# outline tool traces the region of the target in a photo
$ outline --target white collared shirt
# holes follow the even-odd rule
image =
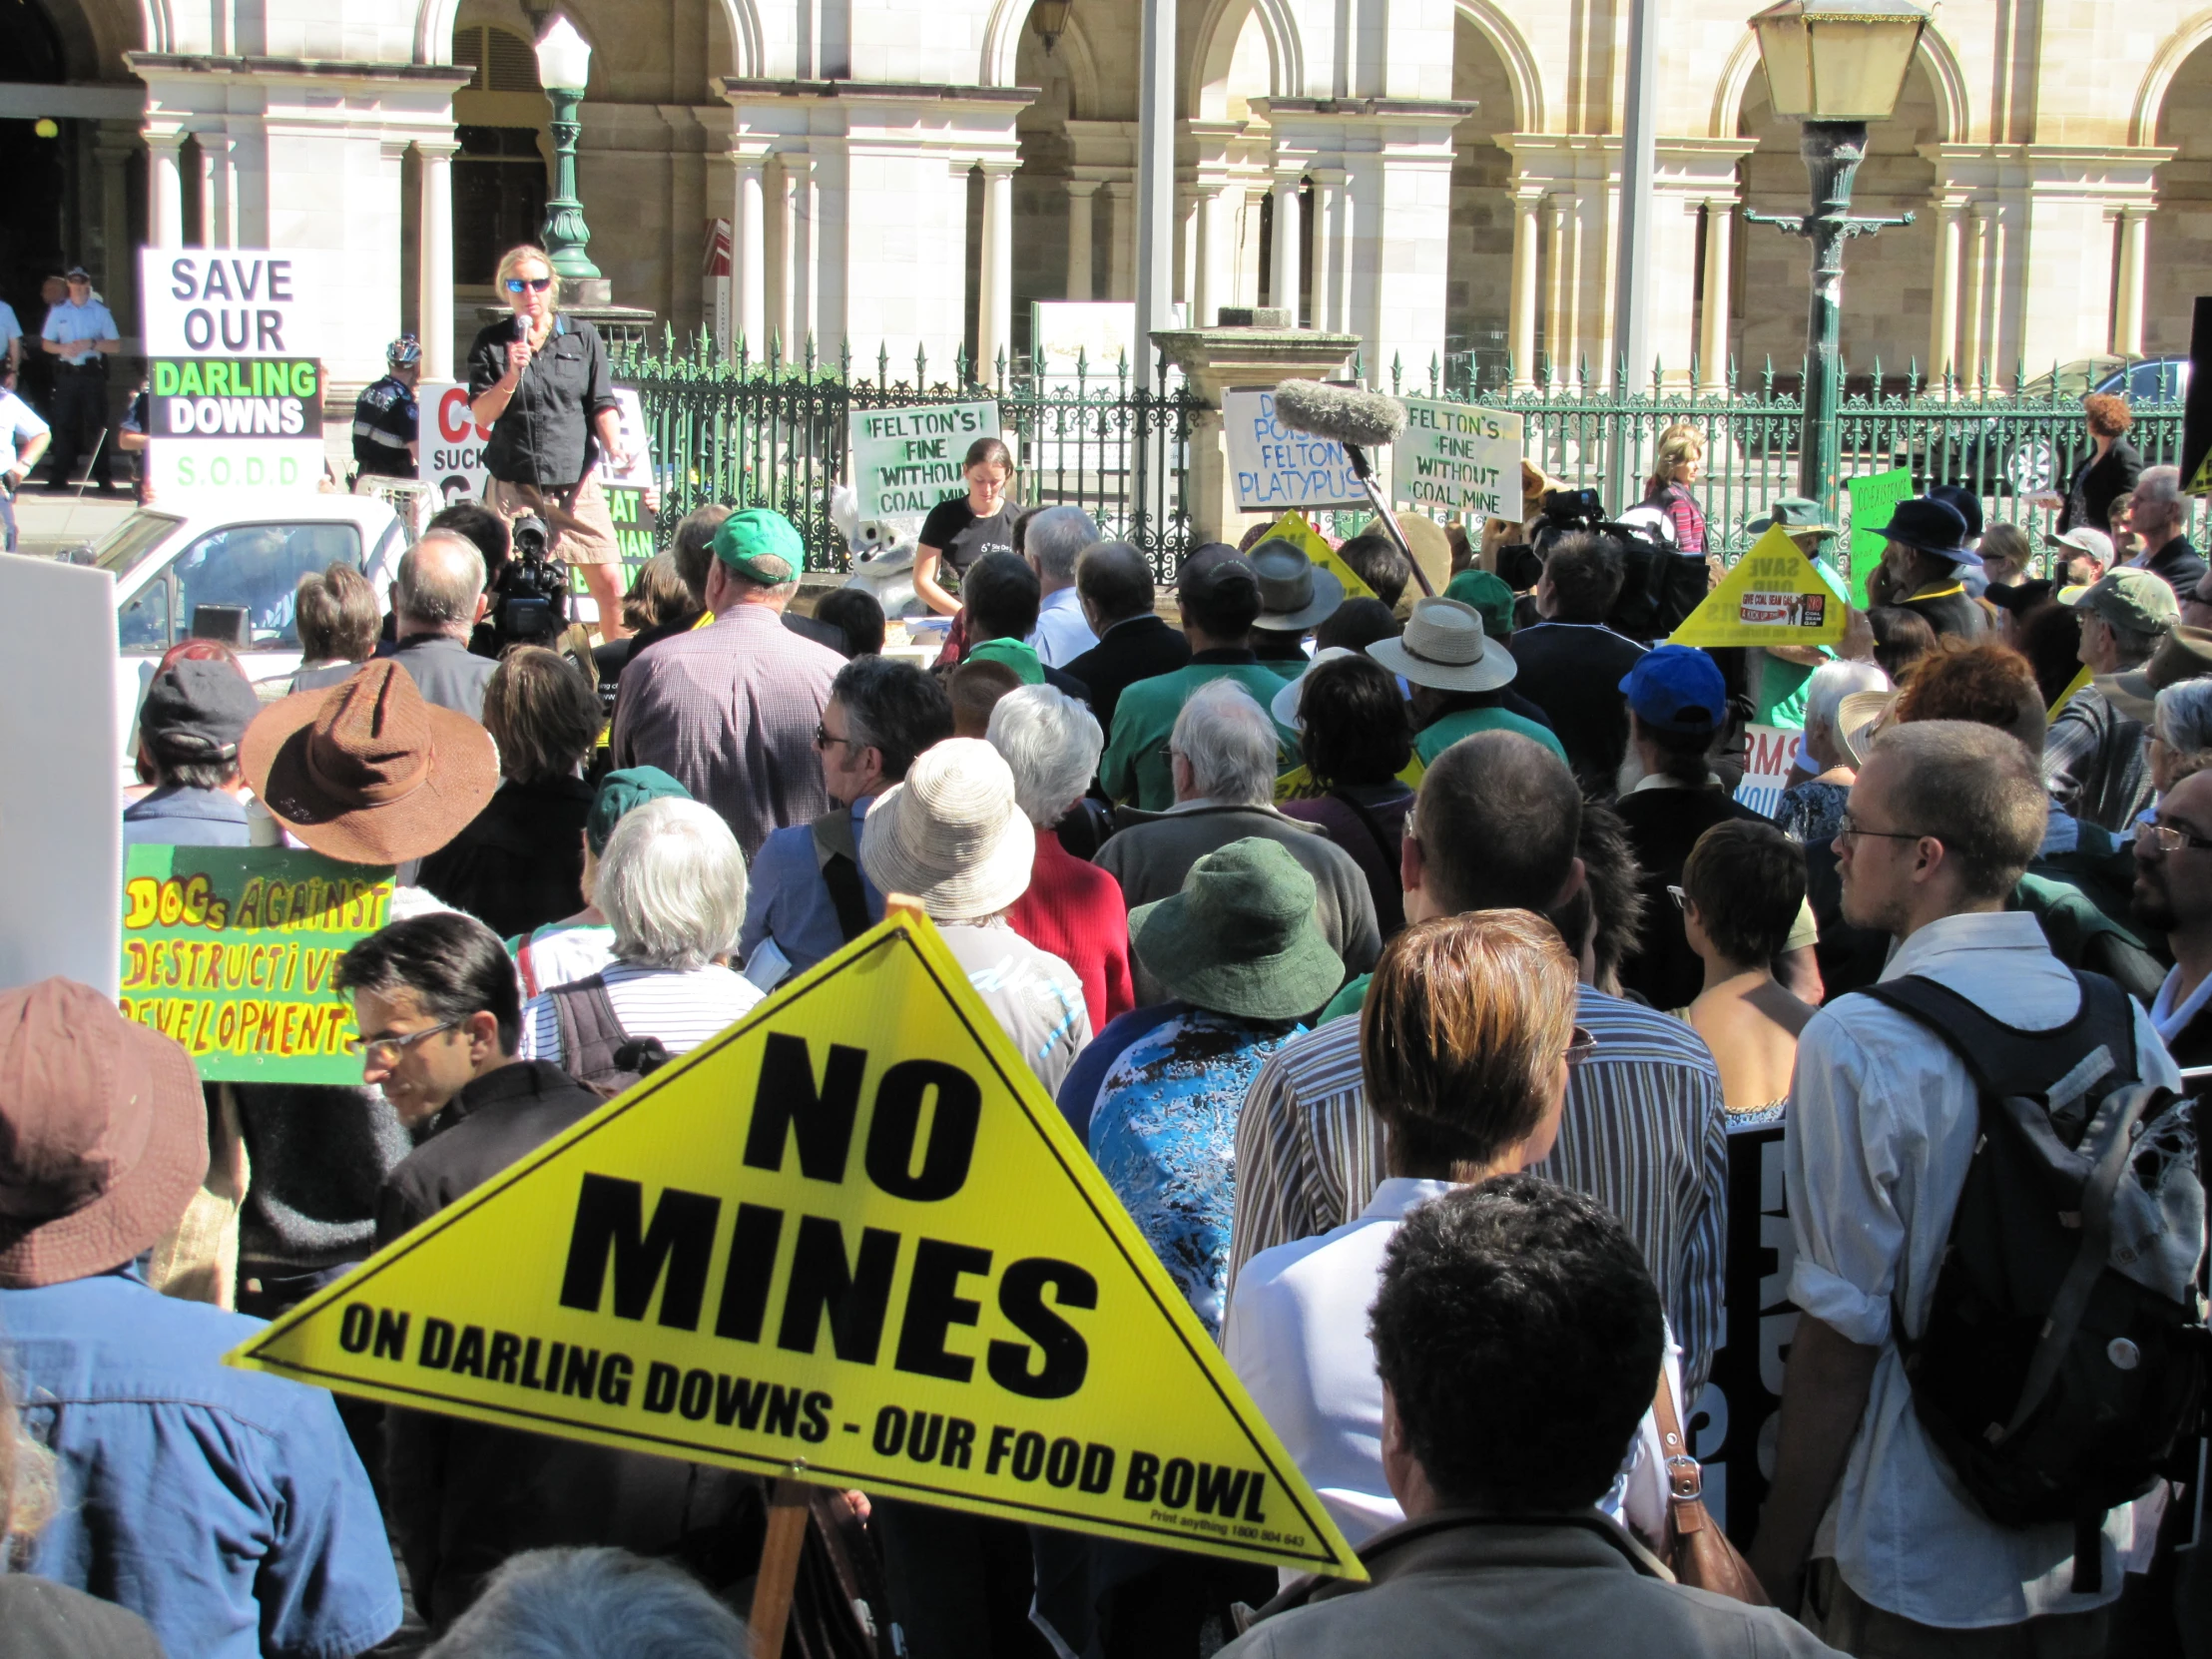
[[[1791,1301],[1851,1342],[1881,1350],[1867,1405],[1837,1493],[1815,1537],[1813,1557],[1832,1557],[1852,1590],[1876,1607],[1927,1625],[1948,1628],[2002,1627],[2042,1615],[2090,1610],[2119,1596],[2122,1562],[2136,1541],[2137,1512],[2122,1506],[2105,1517],[2103,1591],[2081,1596],[2070,1592],[2073,1528],[2064,1522],[2021,1528],[1997,1527],[1954,1485],[1916,1414],[1891,1321],[1899,1309],[1913,1334],[1924,1332],[1937,1271],[1978,1131],[1977,1095],[1962,1064],[1933,1031],[1868,996],[1842,996],[1823,1007],[1801,1035],[1785,1135],[1786,1182],[1795,1260],[1788,1268]],[[1937,981],[2021,1030],[2050,1030],[2073,1017],[2081,1004],[2077,980],[2050,952],[2032,913],[1959,914],[1931,923],[1908,937],[1881,973],[1884,981],[1917,974]],[[2176,1087],[2179,1074],[2148,1018],[2134,1010],[2139,1072],[2147,1082]]]
[[[1062,668],[1099,642],[1084,618],[1076,589],[1071,586],[1046,595],[1041,599],[1036,627],[1026,641],[1046,667]]]
[[[2178,965],[2169,970],[2151,1006],[2149,1018],[2163,1041],[2169,1043],[2185,1029],[2212,998],[2212,974],[2206,975],[2185,998],[2176,1001],[2182,970]]]
[[[1407,1213],[1454,1188],[1451,1182],[1394,1177],[1384,1179],[1357,1219],[1326,1234],[1271,1248],[1254,1256],[1236,1277],[1224,1338],[1226,1358],[1345,1536],[1356,1546],[1404,1517],[1384,1478],[1381,1448],[1383,1393],[1367,1328],[1388,1245]],[[1655,1537],[1664,1523],[1665,1505],[1656,1424],[1647,1411],[1636,1442],[1624,1450],[1624,1474],[1598,1506]],[[1679,1353],[1668,1331],[1665,1366],[1680,1399]]]

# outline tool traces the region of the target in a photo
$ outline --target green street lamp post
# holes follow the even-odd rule
[[[551,127],[555,150],[555,185],[541,233],[551,268],[565,280],[597,280],[602,274],[586,253],[590,235],[576,191],[576,149],[580,131],[579,109],[587,88],[591,48],[565,16],[556,14],[534,47],[542,86],[552,106]]]
[[[1746,212],[1747,223],[1770,224],[1810,241],[1812,282],[1802,403],[1799,492],[1834,513],[1839,463],[1838,420],[1842,374],[1840,333],[1843,257],[1847,240],[1914,221],[1911,213],[1898,218],[1856,217],[1849,212],[1854,178],[1867,153],[1868,122],[1891,117],[1930,14],[1911,0],[1784,0],[1750,19],[1759,41],[1775,113],[1802,121],[1801,152],[1810,175],[1812,212],[1799,218]]]

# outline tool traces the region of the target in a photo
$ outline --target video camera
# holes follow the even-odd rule
[[[566,568],[546,556],[551,534],[542,517],[525,513],[511,523],[511,554],[494,581],[489,615],[500,652],[515,644],[551,645],[562,634],[568,621],[568,581]]]

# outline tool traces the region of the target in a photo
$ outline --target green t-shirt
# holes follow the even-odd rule
[[[1339,1018],[1359,1015],[1364,1007],[1364,1002],[1373,977],[1372,973],[1362,975],[1347,983],[1322,1010],[1315,1022],[1317,1028]]]
[[[1415,749],[1424,765],[1431,765],[1442,751],[1464,738],[1486,731],[1508,731],[1527,737],[1545,746],[1565,764],[1567,757],[1553,731],[1508,710],[1494,707],[1462,710],[1446,714],[1422,729],[1415,737]]]
[[[967,660],[996,661],[1013,670],[1025,685],[1041,685],[1045,679],[1041,662],[1035,650],[1022,641],[1010,638],[1002,638],[986,641],[971,648]]]
[[[1175,804],[1172,768],[1166,747],[1183,705],[1199,687],[1217,679],[1233,679],[1244,685],[1265,711],[1285,682],[1264,663],[1193,663],[1169,674],[1133,683],[1123,691],[1117,704],[1111,738],[1100,762],[1100,779],[1109,796],[1149,812],[1163,812]],[[1278,775],[1300,764],[1302,759],[1297,733],[1278,724]]]

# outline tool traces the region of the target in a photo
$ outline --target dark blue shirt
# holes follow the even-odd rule
[[[1116,1017],[1083,1048],[1063,1080],[1055,1101],[1079,1140],[1088,1149],[1092,1114],[1106,1074],[1119,1057],[1150,1032],[1188,1010],[1190,1005],[1179,1000],[1132,1009]]]
[[[55,1516],[38,1538],[30,1571],[129,1608],[152,1623],[169,1654],[197,1659],[349,1659],[381,1642],[400,1622],[401,1604],[391,1553],[372,1488],[327,1392],[268,1376],[225,1368],[220,1357],[262,1329],[261,1321],[157,1294],[130,1268],[39,1289],[0,1289],[4,1357],[29,1430],[57,1454],[60,1490]]]
[[[416,461],[406,447],[418,437],[418,405],[414,391],[396,376],[387,374],[364,389],[356,400],[351,431],[353,459],[363,473],[413,478],[417,471]]]
[[[226,792],[166,785],[125,808],[122,818],[124,845],[161,844],[245,847],[252,844],[250,822],[243,802]]]

